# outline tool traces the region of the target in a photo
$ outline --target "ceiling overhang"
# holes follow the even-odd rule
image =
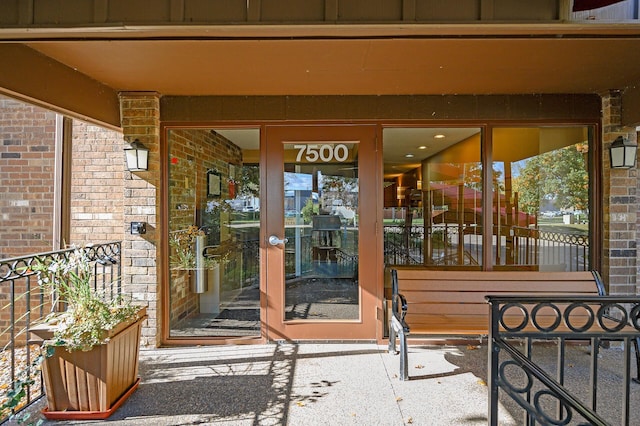
[[[102,28],[0,29],[0,53],[19,48],[22,57],[4,55],[3,68],[14,67],[16,71],[4,76],[0,84],[6,93],[30,92],[28,98],[43,97],[49,105],[65,99],[64,89],[86,96],[101,93],[112,101],[118,92],[151,91],[170,96],[336,95],[507,94],[570,93],[603,93],[611,89],[625,90],[640,85],[640,63],[635,57],[640,50],[640,26],[636,24],[603,25],[553,24],[399,25],[236,25],[197,27],[135,27],[129,26]],[[96,118],[117,126],[111,113]],[[87,87],[73,88],[69,79],[74,76]],[[87,109],[74,95],[68,103],[80,102],[79,109]],[[74,111],[73,105],[62,105],[63,110]],[[47,62],[47,68],[32,65]],[[48,72],[54,67],[59,73]],[[110,102],[105,108],[115,108]]]

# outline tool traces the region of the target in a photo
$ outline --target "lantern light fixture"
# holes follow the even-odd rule
[[[128,171],[144,171],[148,170],[148,161],[149,149],[144,146],[138,139],[136,139],[124,148],[126,158],[127,166]]]
[[[611,168],[620,169],[627,169],[635,167],[636,163],[636,157],[638,145],[634,142],[627,140],[621,136],[618,136],[614,142],[609,146],[610,156],[610,164]]]

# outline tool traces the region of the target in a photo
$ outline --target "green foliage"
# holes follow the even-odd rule
[[[30,420],[31,414],[27,412],[21,412],[17,414],[10,414],[24,407],[25,401],[30,388],[36,384],[36,378],[40,375],[39,366],[43,361],[45,356],[51,356],[53,352],[54,347],[44,347],[39,350],[28,366],[18,372],[12,388],[9,389],[3,397],[0,407],[0,415],[3,419],[7,418],[14,421],[19,424],[25,423]],[[45,422],[41,418],[29,423],[33,425],[40,425]]]
[[[175,232],[170,235],[169,244],[171,248],[170,263],[172,269],[194,269],[196,260],[194,244],[197,236],[205,236],[204,232],[195,226],[190,226],[186,231],[180,232]]]
[[[133,304],[131,299],[119,295],[111,296],[95,290],[92,285],[93,277],[93,267],[85,249],[78,248],[70,252],[55,257],[37,258],[27,269],[38,273],[38,283],[46,299],[50,298],[53,307],[66,304],[67,309],[63,312],[53,312],[43,320],[53,328],[53,339],[45,341],[31,362],[16,372],[16,379],[11,387],[3,397],[0,413],[7,415],[22,408],[25,404],[27,393],[39,374],[39,368],[45,357],[51,356],[56,346],[63,346],[70,352],[78,350],[87,351],[108,341],[110,331],[123,322],[137,319],[141,308]],[[19,423],[28,422],[30,414],[26,412],[20,412],[12,418]],[[41,424],[43,419],[39,419],[31,424]]]
[[[55,307],[59,302],[64,302],[67,306],[66,311],[53,313],[46,318],[49,324],[55,325],[53,341],[47,343],[55,345],[64,345],[68,351],[80,350],[86,351],[97,345],[104,344],[108,337],[108,332],[124,321],[135,319],[140,307],[133,305],[131,300],[120,295],[111,297],[93,289],[92,284],[92,266],[85,249],[77,248],[66,257],[43,260],[37,259],[30,268],[38,273],[38,281],[44,292],[50,296]]]
[[[318,214],[319,212],[319,208],[317,204],[313,202],[313,198],[308,198],[305,205],[303,206],[301,210],[301,214],[303,218],[304,223],[310,223],[312,219],[312,216]]]
[[[589,178],[583,153],[578,149],[581,145],[572,145],[564,148],[544,153],[526,160],[525,164],[519,171],[518,177],[513,180],[513,189],[519,193],[520,210],[535,214],[539,211],[541,200],[553,200],[558,208],[563,209],[573,208],[579,210],[586,210],[588,206],[588,198]]]
[[[179,232],[172,233],[169,239],[169,244],[171,248],[170,263],[171,269],[178,270],[190,270],[196,268],[196,262],[195,241],[197,236],[205,236],[204,231],[195,226],[190,226],[187,230]],[[211,268],[218,264],[225,263],[236,253],[239,248],[239,244],[231,239],[227,239],[209,250],[207,250],[207,254],[204,259],[203,268]]]
[[[239,195],[246,196],[255,197],[259,197],[259,167],[256,165],[246,165],[241,168],[241,172],[239,190]]]

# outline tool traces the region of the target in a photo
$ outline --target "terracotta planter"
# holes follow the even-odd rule
[[[49,419],[103,419],[109,417],[128,397],[136,389],[139,382],[138,373],[138,362],[142,322],[146,317],[146,308],[142,308],[139,314],[139,319],[121,324],[110,333],[110,340],[105,344],[95,347],[89,351],[77,351],[69,352],[63,347],[56,347],[53,356],[45,358],[42,367],[44,386],[48,405],[42,413]],[[50,339],[53,332],[52,327],[45,324],[31,329],[32,333],[41,339]]]

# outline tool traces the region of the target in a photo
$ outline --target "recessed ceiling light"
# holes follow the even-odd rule
[[[404,156],[407,158],[413,158],[414,156],[413,154],[409,153]]]
[[[434,139],[441,139],[445,138],[445,135],[443,134],[436,134],[435,136],[434,134]]]
[[[417,149],[422,150],[427,149],[427,146],[423,145],[417,147],[419,148]]]

